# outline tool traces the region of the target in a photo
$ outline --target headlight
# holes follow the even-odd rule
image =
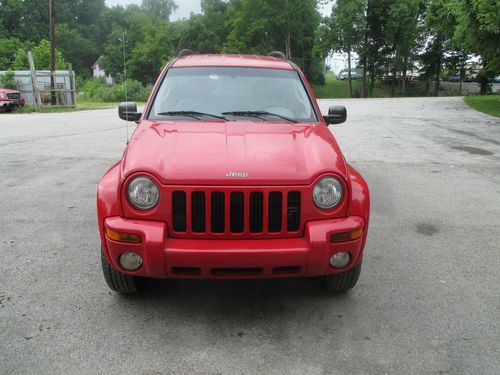
[[[143,211],[152,209],[159,201],[160,194],[159,190],[157,186],[150,178],[146,177],[137,177],[132,180],[128,185],[127,190],[127,195],[128,199],[132,206],[139,210]]]
[[[338,204],[342,198],[343,194],[343,190],[342,185],[336,178],[332,177],[324,177],[316,184],[313,190],[313,200],[317,207],[325,210],[334,208]]]
[[[3,92],[0,92],[0,98],[7,98],[7,94]]]

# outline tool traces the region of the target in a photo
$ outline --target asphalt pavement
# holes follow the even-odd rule
[[[95,191],[100,177],[122,154],[127,138],[126,123],[119,120],[115,109],[51,114],[0,114],[0,332],[0,374],[493,374],[500,374],[500,119],[470,109],[459,97],[320,101],[324,110],[333,103],[347,106],[349,122],[331,127],[347,159],[367,178],[372,196],[372,217],[362,272],[358,285],[345,296],[331,296],[321,291],[313,280],[243,281],[189,281],[177,280],[149,282],[147,292],[129,298],[110,292],[102,277],[95,209]]]

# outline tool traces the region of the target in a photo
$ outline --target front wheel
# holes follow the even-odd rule
[[[135,277],[127,275],[111,267],[104,254],[101,247],[101,261],[103,273],[105,279],[109,287],[113,290],[124,294],[135,293],[138,291]]]
[[[323,285],[326,290],[340,293],[344,293],[355,286],[359,278],[362,266],[362,261],[360,261],[358,265],[346,272],[323,276]]]

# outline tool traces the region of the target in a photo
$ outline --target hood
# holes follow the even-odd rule
[[[325,125],[248,122],[202,122],[198,121],[168,122],[152,122],[145,120],[136,130],[126,150],[122,165],[123,176],[127,176],[135,172],[148,172],[156,176],[163,184],[231,185],[243,183],[247,185],[272,185],[289,184],[304,185],[309,183],[318,175],[327,172],[335,172],[345,178],[346,172],[346,165],[335,139]]]

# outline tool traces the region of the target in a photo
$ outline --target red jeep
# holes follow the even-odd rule
[[[7,89],[0,88],[0,110],[8,112],[12,111],[15,107],[22,107],[25,105],[25,101],[20,92],[15,90]]]
[[[119,107],[119,118],[139,123],[121,160],[109,169],[100,182],[97,197],[98,221],[102,244],[102,268],[109,288],[123,293],[136,292],[139,278],[254,278],[321,277],[328,290],[345,292],[355,285],[359,277],[369,221],[369,192],[365,179],[344,158],[328,126],[346,121],[346,108],[339,106],[330,107],[328,115],[322,116],[306,78],[295,64],[283,58],[271,56],[223,55],[187,55],[171,61],[162,72],[142,113],[138,113],[136,103],[122,103]]]

